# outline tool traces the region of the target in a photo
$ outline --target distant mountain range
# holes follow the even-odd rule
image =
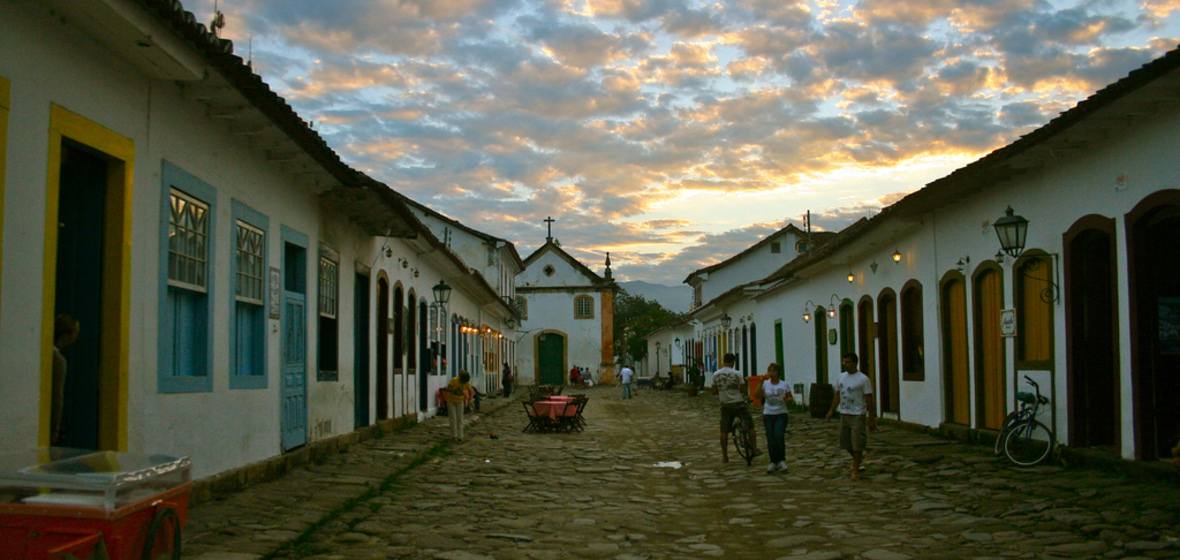
[[[668,310],[680,313],[687,312],[691,304],[692,291],[688,285],[668,286],[639,281],[618,282],[620,286],[630,294],[644,297],[649,300],[655,301]]]

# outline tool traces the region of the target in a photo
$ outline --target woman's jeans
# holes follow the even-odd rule
[[[785,413],[774,415],[764,415],[763,419],[767,442],[767,448],[770,463],[777,463],[785,461],[785,431],[788,424],[789,415]]]

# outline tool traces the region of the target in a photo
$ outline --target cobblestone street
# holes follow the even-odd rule
[[[617,387],[591,388],[583,434],[525,434],[521,404],[500,399],[485,401],[485,414],[467,427],[467,442],[446,444],[447,418],[433,418],[418,426],[352,447],[348,452],[221,500],[195,506],[185,533],[185,559],[248,560],[261,558],[505,560],[618,559],[867,559],[872,560],[994,558],[1180,558],[1180,487],[1093,470],[1053,468],[1014,469],[986,450],[884,424],[871,438],[864,481],[847,480],[848,455],[835,446],[835,425],[794,413],[787,434],[787,473],[767,474],[765,455],[748,467],[732,452],[729,464],[719,462],[716,397],[645,389],[624,402]]]

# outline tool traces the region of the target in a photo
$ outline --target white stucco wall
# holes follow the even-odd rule
[[[267,319],[267,385],[257,389],[229,389],[231,298],[230,262],[234,253],[232,200],[238,200],[267,217],[267,267],[281,267],[283,226],[307,235],[307,376],[308,442],[338,435],[353,430],[353,329],[354,275],[358,263],[371,268],[370,305],[375,307],[377,279],[380,274],[428,299],[441,276],[400,240],[374,239],[339,217],[325,216],[317,196],[248,144],[247,136],[230,133],[225,122],[209,118],[204,104],[185,98],[172,81],[149,79],[61,21],[25,10],[29,3],[0,5],[0,74],[12,82],[5,202],[3,280],[0,322],[0,439],[7,448],[38,446],[42,412],[41,340],[47,187],[49,107],[58,105],[133,141],[135,157],[132,189],[130,296],[126,446],[129,450],[190,455],[194,461],[194,476],[203,477],[280,454],[280,321]],[[210,272],[217,282],[209,300],[213,330],[210,392],[161,394],[158,381],[160,237],[163,161],[167,161],[211,186],[216,191],[214,249]],[[317,259],[321,241],[340,253],[338,381],[317,381]],[[390,388],[391,416],[419,414],[417,379],[398,375]],[[450,309],[478,317],[481,311],[468,294],[456,289]],[[369,419],[375,421],[376,352],[371,350]],[[446,381],[445,375],[428,379],[431,392]],[[397,267],[397,257],[411,258],[413,267]]]
[[[900,382],[901,420],[931,426],[943,423],[942,335],[940,327],[939,286],[944,274],[955,269],[959,259],[971,258],[963,271],[967,284],[968,355],[971,371],[969,385],[975,387],[974,297],[971,278],[983,263],[992,263],[1000,245],[990,224],[1002,216],[1007,205],[1030,221],[1026,251],[1039,249],[1054,256],[1053,280],[1063,289],[1062,234],[1081,218],[1092,213],[1116,220],[1120,370],[1123,456],[1133,457],[1133,426],[1130,373],[1132,354],[1130,346],[1125,214],[1152,192],[1180,187],[1170,165],[1180,153],[1180,147],[1170,140],[1180,125],[1180,113],[1169,111],[1135,126],[1133,133],[1114,137],[1083,152],[1002,186],[998,185],[927,216],[918,228],[901,238],[882,240],[877,250],[857,255],[849,265],[842,264],[758,299],[758,324],[772,326],[775,319],[783,320],[788,382],[814,382],[813,325],[800,319],[807,301],[827,307],[832,292],[857,303],[864,294],[873,297],[875,312],[880,293],[888,287],[899,295],[905,282],[912,279],[922,282],[926,380]],[[1054,307],[1054,376],[1039,370],[1017,370],[1013,339],[1005,339],[1007,409],[1014,406],[1011,396],[1015,390],[1029,390],[1022,377],[1027,374],[1037,380],[1052,400],[1050,422],[1061,438],[1068,432],[1066,366],[1066,330],[1064,293]],[[1015,306],[1013,258],[1003,258],[1004,308]],[[774,348],[773,327],[759,331],[759,348]],[[838,344],[826,347],[832,378],[838,370]],[[894,264],[890,256],[896,248],[904,255],[900,264]],[[969,391],[974,425],[977,393]],[[845,278],[850,269],[857,277],[851,285]],[[875,274],[868,266],[874,261],[879,265]],[[829,320],[828,328],[838,328],[837,320]],[[831,260],[841,261],[846,255],[836,254]],[[1117,189],[1119,176],[1127,179]]]

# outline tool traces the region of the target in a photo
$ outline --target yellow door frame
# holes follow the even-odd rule
[[[52,356],[55,309],[55,297],[60,177],[63,138],[68,138],[110,156],[106,191],[102,257],[105,264],[101,279],[103,336],[99,354],[99,449],[122,451],[127,450],[127,410],[129,379],[128,363],[129,343],[132,195],[134,159],[133,141],[73,112],[52,104],[50,114],[46,200],[44,280],[42,311],[40,441],[47,446],[50,436],[50,415],[52,394]]]

